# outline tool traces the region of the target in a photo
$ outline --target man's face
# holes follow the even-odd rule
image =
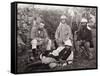
[[[44,28],[44,25],[40,23],[39,28]]]
[[[44,26],[40,25],[39,28],[44,28]]]
[[[81,22],[81,26],[84,27],[88,26],[87,25],[87,22]]]
[[[61,19],[61,22],[64,23],[67,21],[65,19]]]

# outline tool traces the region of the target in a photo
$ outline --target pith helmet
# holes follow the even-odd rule
[[[81,21],[82,22],[88,22],[86,18],[82,18]]]
[[[62,19],[66,19],[68,18],[64,15],[63,15],[59,18]]]

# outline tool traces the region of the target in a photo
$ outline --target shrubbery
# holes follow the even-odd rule
[[[48,34],[51,39],[54,39],[55,32],[60,22],[60,17],[63,13],[62,11],[54,10],[43,10],[32,7],[30,7],[20,8],[19,6],[17,14],[18,21],[17,19],[18,34],[21,38],[22,40],[25,44],[25,45],[29,46],[31,45],[30,43],[31,37],[30,39],[30,34],[33,23],[34,17],[38,17],[40,15],[44,16],[42,17],[45,25],[45,29],[46,29]],[[68,13],[68,9],[65,9],[66,12],[64,13],[67,17],[68,18],[67,21],[68,24],[71,25],[73,21],[76,22],[77,22],[77,25],[81,19],[80,15],[84,16],[85,17],[86,15],[86,18],[89,13],[87,12],[89,12],[93,15],[95,16],[95,11],[96,13],[95,9],[89,9],[83,8],[85,9],[80,9],[76,11],[78,12],[75,12],[75,18],[74,16],[72,21],[70,14]],[[85,12],[83,15],[82,13],[85,11]],[[94,28],[96,27],[95,25]]]

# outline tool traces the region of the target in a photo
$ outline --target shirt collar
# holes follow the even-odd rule
[[[90,30],[92,29],[87,25],[87,29]]]

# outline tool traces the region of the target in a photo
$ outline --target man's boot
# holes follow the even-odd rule
[[[36,55],[37,57],[36,53],[36,49],[32,49],[32,51],[34,59],[36,59]]]

